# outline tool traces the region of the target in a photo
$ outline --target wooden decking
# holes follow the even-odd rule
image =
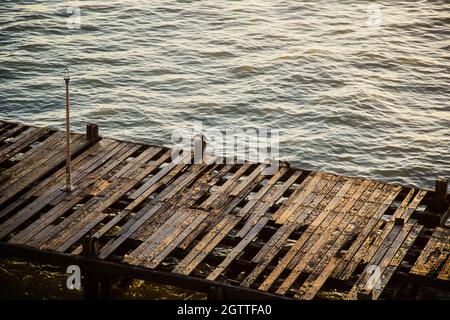
[[[112,261],[211,281],[299,299],[321,298],[324,292],[335,291],[346,299],[368,298],[376,299],[396,291],[391,280],[397,273],[409,274],[416,279],[426,278],[431,281],[448,282],[450,274],[450,230],[440,226],[448,211],[448,202],[436,206],[434,192],[363,179],[302,170],[281,166],[273,176],[261,175],[267,164],[250,163],[238,164],[178,164],[171,162],[171,150],[163,147],[123,142],[104,138],[98,141],[89,141],[82,135],[73,133],[73,192],[64,191],[65,176],[64,157],[64,132],[0,121],[0,242],[13,245],[18,244],[58,253],[82,254],[82,242],[87,237],[97,239],[100,247],[96,259]]]

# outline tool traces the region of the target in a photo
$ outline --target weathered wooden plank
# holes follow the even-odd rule
[[[447,233],[447,235],[442,237],[441,240],[438,251],[440,251],[439,255],[435,254],[432,260],[428,262],[432,264],[429,274],[435,277],[439,274],[440,271],[439,268],[442,267],[448,257],[450,253],[450,236],[449,231],[450,230],[446,229]]]
[[[156,268],[166,257],[173,250],[186,238],[186,236],[190,234],[203,220],[206,217],[207,213],[201,213],[200,215],[196,216],[196,218],[184,228],[183,227],[182,232],[177,235],[173,241],[172,241],[166,246],[150,261],[145,261],[143,266],[150,268]]]
[[[16,181],[27,175],[28,173],[33,172],[34,168],[45,167],[46,161],[54,155],[63,153],[64,157],[63,146],[64,134],[61,132],[56,132],[50,136],[42,143],[35,148],[33,148],[24,154],[21,161],[4,171],[0,175],[0,181],[8,181],[0,187],[0,190],[5,190]],[[72,143],[76,144],[80,137],[79,135],[74,135]]]
[[[369,264],[374,265],[381,266],[382,259],[386,259],[388,264],[392,258],[403,242],[409,232],[413,227],[415,223],[410,222],[404,225],[393,225],[388,235],[381,244],[372,257],[368,262]]]
[[[133,264],[146,266],[148,267],[157,265],[164,259],[165,255],[169,254],[188,233],[188,230],[194,228],[201,220],[205,218],[207,214],[205,211],[181,208],[176,210],[175,214],[171,215],[157,230],[126,258],[125,261]]]
[[[311,272],[310,276],[304,282],[297,295],[303,299],[312,299],[335,269],[339,262],[345,255],[340,254],[341,249],[352,236],[353,235],[357,235],[363,228],[366,223],[371,219],[371,215],[378,210],[380,210],[380,203],[387,197],[383,192],[383,185],[378,184],[377,188],[375,190],[371,189],[366,194],[371,196],[367,199],[365,196],[359,206],[358,205],[351,209],[359,211],[343,231],[339,235],[330,248],[325,254],[323,252],[318,254],[320,261],[317,265]]]
[[[350,291],[346,299],[356,299],[358,291],[363,290],[367,293],[372,296],[373,292],[373,289],[377,287],[377,291],[382,292],[385,287],[381,287],[381,278],[389,264],[415,225],[415,222],[411,222],[404,225],[395,225],[385,240],[376,253],[369,262],[359,278]]]
[[[412,201],[402,210],[397,210],[393,215],[381,232],[378,228],[375,228],[373,235],[376,240],[372,241],[372,237],[367,244],[367,250],[362,260],[364,263],[368,263],[379,249],[384,241],[395,227],[395,219],[398,218],[404,219],[404,221],[408,221],[411,215],[420,203],[426,194],[426,191],[419,191]]]
[[[60,186],[54,185],[49,189],[40,197],[18,212],[0,226],[0,239],[6,236],[6,235],[14,230],[48,204],[54,200],[59,197],[61,201],[66,197],[70,195],[61,190],[62,184]],[[14,210],[15,206],[9,206],[2,211],[2,216],[6,215],[12,210]],[[19,198],[19,202],[22,202],[26,200],[20,200]]]
[[[450,255],[449,255],[445,264],[438,276],[438,279],[442,280],[446,280],[446,281],[450,280]]]
[[[200,206],[200,208],[205,209],[209,209],[212,204],[221,196],[224,194],[231,185],[238,181],[238,180],[249,168],[251,164],[250,163],[246,163],[240,167],[238,171],[235,172],[233,176],[229,179],[215,192],[208,197]]]
[[[207,166],[192,165],[182,172],[176,179],[172,179],[170,174],[161,180],[161,183],[164,187],[162,191],[151,201],[155,202],[164,200],[180,206],[191,207],[206,192],[231,169],[232,165],[227,165],[217,171],[221,166],[220,164],[215,164]],[[174,188],[178,190],[178,192],[174,192]]]
[[[192,188],[188,187],[203,177],[204,174],[209,172],[216,166],[213,166],[209,169],[205,166],[194,165],[181,176],[174,181],[156,196],[150,203],[155,203],[159,201],[163,201],[171,203],[175,206],[182,206],[189,207],[189,205],[179,197],[186,192],[192,194]],[[159,226],[161,220],[167,219],[171,213],[169,212],[162,212],[150,220],[146,221],[142,226],[132,234],[132,238],[140,240],[144,240],[149,237],[152,232]],[[190,234],[187,239],[191,237]],[[177,190],[179,192],[173,192]]]
[[[254,181],[257,177],[261,175],[261,174],[267,166],[265,164],[261,164],[246,178],[234,188],[233,189],[230,194],[232,196],[237,196],[242,193],[245,189],[248,189],[248,187],[252,181]]]
[[[24,175],[30,172],[30,167],[34,167],[36,160],[42,158],[45,154],[49,153],[51,148],[51,144],[61,138],[61,134],[55,133],[38,146],[27,151],[22,157],[21,161],[17,162],[11,167],[5,170],[0,173],[0,181],[2,184],[0,190],[4,190],[15,181]]]
[[[62,168],[54,174],[40,182],[34,188],[22,195],[15,201],[2,210],[0,212],[0,217],[8,215],[18,207],[25,203],[29,203],[31,197],[40,197],[45,194],[46,198],[53,191],[63,188],[65,184],[65,168]],[[106,144],[106,148],[117,145],[117,143],[111,140],[103,139],[101,142],[96,144],[83,153],[78,157],[74,159],[72,163],[73,167],[73,184],[79,189],[83,188],[78,183],[84,176],[81,169],[79,167],[82,162],[89,160],[92,153],[97,154],[103,154],[103,150],[102,146]]]
[[[87,234],[96,226],[107,217],[107,215],[103,213],[99,213],[94,219],[90,219],[90,218],[84,220],[83,223],[83,227],[76,232],[72,237],[67,239],[63,244],[58,247],[57,247],[55,251],[60,252],[64,252],[67,250],[83,237],[83,236]]]
[[[180,227],[186,220],[190,221],[194,220],[194,217],[188,209],[172,208],[173,213],[154,230],[149,237],[138,246],[135,250],[125,257],[124,261],[133,264],[138,265],[142,263],[144,259],[153,257],[151,255],[161,243],[169,244],[171,240],[173,240],[172,236],[176,236],[175,232],[180,229]]]
[[[55,206],[42,216],[35,222],[19,234],[22,238],[19,242],[24,242],[33,237],[33,240],[28,244],[37,246],[40,243],[42,243],[42,238],[49,239],[45,228],[67,212],[71,208],[83,200],[84,196],[88,194],[95,196],[110,184],[107,181],[100,178],[105,172],[109,172],[137,148],[132,146],[124,145],[122,149],[113,148],[114,153],[108,152],[101,158],[101,162],[95,159],[91,159],[86,164],[95,160],[96,166],[91,165],[87,168],[89,171],[81,173],[78,169],[74,173],[74,181],[75,189],[69,196],[64,192],[58,197],[49,203]],[[97,171],[89,172],[97,168]],[[81,177],[85,178],[81,182]],[[93,182],[88,184],[89,180]],[[16,240],[16,237],[11,240]]]
[[[124,176],[118,176],[115,174],[117,180],[113,181],[110,185],[101,192],[98,197],[95,197],[88,201],[82,209],[78,210],[56,227],[52,239],[47,241],[42,247],[46,249],[59,248],[65,241],[76,242],[78,239],[72,236],[84,227],[82,221],[95,218],[99,213],[103,211],[125,194],[144,177],[151,173],[163,162],[170,158],[170,151],[167,151],[155,161],[148,164],[145,163],[149,160],[139,161],[135,161],[134,166],[127,171],[123,172]],[[154,155],[160,151],[157,149],[153,151],[149,151],[149,159]],[[64,231],[61,233],[56,233],[56,231]]]
[[[289,197],[283,205],[273,214],[272,218],[275,222],[282,215],[284,214],[286,210],[291,209],[303,201],[302,199],[308,195],[310,191],[321,179],[321,175],[315,172],[311,172],[306,176],[298,187],[294,191]]]
[[[190,185],[196,180],[200,177],[206,172],[207,172],[210,166],[201,165],[197,164],[193,164],[191,167],[192,170],[187,174],[182,177],[179,182],[178,179],[173,183],[171,188],[167,188],[158,195],[158,200],[162,201],[166,201],[174,197],[184,189]]]
[[[111,155],[111,153],[108,154],[108,157],[104,157],[100,158],[104,161],[98,161],[99,159],[94,158],[85,165],[90,170],[96,169],[91,165],[95,162],[98,167],[99,165],[99,169],[93,172],[82,180],[80,180],[80,184],[89,185],[94,184],[90,187],[96,188],[99,183],[103,184],[103,180],[99,181],[101,175],[102,176],[111,170],[116,166],[120,164],[123,159],[127,157],[134,148],[130,149],[124,155],[122,152],[121,156],[117,159],[112,160],[109,164],[104,165]],[[38,239],[34,238],[34,242],[37,244],[38,243],[41,245],[50,238],[52,234],[47,233],[44,238]],[[95,202],[96,198],[94,198],[82,208],[87,208]],[[81,191],[85,189],[79,184],[75,190],[79,190]],[[76,181],[78,181],[78,176],[76,176]],[[156,152],[158,151],[153,150],[152,153]],[[54,217],[50,216],[48,217],[51,219]],[[117,152],[120,150],[114,150]],[[86,172],[82,173],[86,175]]]
[[[287,240],[289,236],[294,230],[300,226],[306,226],[306,220],[312,216],[316,217],[319,215],[326,216],[331,209],[336,205],[338,200],[342,197],[350,186],[347,180],[344,184],[344,180],[334,176],[331,176],[327,179],[323,179],[317,186],[318,193],[311,192],[309,196],[304,199],[306,200],[297,206],[297,211],[292,214],[289,218],[278,230],[267,243],[252,260],[254,262],[259,262],[262,258],[266,259],[277,252],[284,244]],[[273,249],[269,247],[273,245]]]
[[[302,285],[295,295],[295,298],[305,300],[312,300],[328,278],[328,277],[332,272],[337,262],[338,257],[332,256],[329,261],[322,270],[322,273],[318,274],[315,273],[308,276],[306,280]]]
[[[29,169],[23,170],[18,174],[1,190],[0,205],[4,204],[9,199],[21,191],[34,182],[46,175],[56,167],[62,165],[65,158],[64,154],[60,149],[55,152],[50,152],[46,155],[41,155]],[[72,154],[76,153],[87,144],[83,139],[73,139],[75,140],[73,145]],[[16,170],[16,166],[10,168]]]
[[[417,238],[424,226],[415,224],[405,240],[401,246],[392,259],[385,268],[380,280],[379,279],[379,283],[375,283],[372,294],[372,298],[375,300],[378,299],[389,282],[395,271],[402,261],[408,251],[412,246],[414,242]]]
[[[265,178],[261,173],[267,165],[261,165],[256,168],[246,177],[242,180],[238,179],[234,181],[227,190],[229,191],[238,188],[239,192],[234,195],[223,195],[221,199],[217,199],[211,206],[214,206],[210,213],[198,228],[193,231],[183,242],[180,246],[182,248],[187,248],[192,241],[202,232],[210,232],[218,222],[232,212],[236,207],[247,195],[252,190]],[[243,218],[239,215],[236,215],[235,225]],[[239,189],[243,183],[244,187]]]
[[[43,235],[43,230],[50,226],[55,221],[62,216],[69,210],[83,199],[82,197],[76,196],[69,199],[64,200],[59,202],[59,204],[52,208],[38,219],[26,228],[21,231],[16,235],[9,241],[11,243],[24,244],[32,246],[36,246],[37,242]],[[61,195],[64,199],[67,195],[62,193]]]
[[[96,144],[103,145],[108,143],[108,147],[103,148],[98,151],[92,158],[88,158],[87,157],[88,161],[80,162],[78,171],[83,172],[95,172],[95,177],[93,173],[90,177],[90,180],[98,178],[102,178],[111,171],[119,166],[122,166],[123,164],[129,156],[139,149],[139,146],[130,144],[126,144],[122,143],[118,144],[115,143],[109,144],[109,140],[108,142],[102,140]],[[82,180],[79,186],[88,185],[91,181],[87,181],[84,185]]]
[[[417,194],[414,198],[409,205],[401,215],[400,218],[404,219],[406,221],[410,218],[413,213],[420,204],[423,199],[424,199],[428,192],[429,191],[423,190],[419,190]],[[399,217],[395,214],[394,215],[394,219],[395,218]]]
[[[347,194],[351,196],[349,197],[345,195],[341,201],[346,201],[345,204],[338,206],[322,220],[320,216],[311,222],[310,227],[305,230],[305,236],[310,235],[309,242],[316,238],[329,235],[330,237],[325,243],[324,247],[319,247],[314,243],[314,247],[317,251],[316,257],[327,256],[326,253],[332,243],[335,248],[340,244],[334,238],[337,234],[344,235],[347,229],[347,225],[348,219],[356,224],[359,219],[359,211],[363,203],[368,200],[368,197],[373,196],[373,192],[376,191],[377,183],[372,183],[369,181],[363,181],[360,186],[358,181],[355,187],[358,189],[349,190]],[[300,250],[293,258],[288,265],[288,269],[293,269],[299,262],[303,258]],[[308,272],[313,268],[318,261],[312,258],[306,267],[305,271]],[[320,231],[324,226],[326,229],[322,231],[322,235]],[[312,236],[311,232],[315,232],[315,236]],[[345,217],[341,215],[345,213]],[[338,224],[342,222],[342,226]]]
[[[75,188],[73,194],[77,194],[81,192],[92,195],[91,191],[84,192],[84,190],[89,188],[93,184],[94,184],[100,179],[104,179],[106,174],[118,166],[135,151],[140,147],[127,144],[120,144],[112,140],[103,139],[95,144],[72,161],[72,179]],[[65,187],[65,167],[59,170],[54,174],[40,183],[27,194],[25,198],[32,196],[41,196],[45,193],[48,194],[48,189],[56,190]]]
[[[106,159],[109,159],[110,154],[115,154],[119,150],[125,147],[117,142],[107,139],[103,139],[93,145],[72,161],[73,171],[73,183],[77,182],[77,186],[81,186],[81,179],[84,178],[83,172],[90,172],[98,168],[92,168],[94,163],[100,165],[105,162]],[[39,184],[23,196],[24,200],[30,198],[31,196],[38,197],[45,193],[56,184],[59,183],[61,189],[65,183],[66,168],[63,167],[49,177],[40,182]],[[99,159],[104,159],[101,163],[95,161]]]
[[[130,211],[126,210],[122,210],[119,212],[109,221],[100,229],[95,233],[91,237],[94,238],[99,239],[109,231],[121,221],[130,214]]]
[[[127,206],[126,210],[133,210],[136,206],[140,204],[149,196],[162,185],[169,182],[172,178],[188,166],[183,162],[177,164],[172,162],[161,170],[154,176],[146,182],[137,190],[129,196],[129,198],[135,200]],[[167,180],[162,181],[164,177]]]
[[[146,206],[143,208],[136,214],[135,219],[131,219],[122,227],[117,235],[117,237],[112,239],[100,250],[98,258],[103,259],[107,258],[111,253],[115,250],[126,240],[138,229],[160,209],[165,205],[171,205],[160,202],[148,207]]]
[[[372,258],[370,262],[366,267],[357,281],[353,286],[348,295],[346,299],[353,300],[357,298],[357,294],[359,290],[364,289],[368,290],[367,293],[372,294],[373,285],[379,281],[378,277],[375,273],[375,279],[373,279],[373,272],[376,270],[381,277],[382,272],[379,268],[378,264],[382,258],[390,248],[390,247],[395,241],[398,235],[402,233],[403,228],[408,229],[403,233],[407,233],[412,227],[411,223],[404,226],[400,225],[395,226],[391,231],[386,238],[384,243],[378,250],[376,255]]]
[[[233,212],[233,211],[251,192],[253,190],[264,180],[265,176],[260,173],[265,169],[266,165],[264,164],[259,166],[246,177],[240,179],[230,186],[228,190],[229,193],[225,194],[213,204],[213,211],[218,214],[218,218],[227,214],[234,214],[240,218],[242,218],[241,214]],[[233,192],[238,189],[240,189],[238,193]]]
[[[209,171],[205,172],[190,188],[184,189],[180,193],[178,197],[174,200],[185,206],[195,206],[198,201],[205,195],[225,176],[237,165],[235,164],[227,164],[222,167],[222,165],[216,165],[212,167]]]
[[[58,131],[51,131],[51,134],[47,136],[45,140],[39,143],[36,147],[24,152],[21,158],[20,164],[15,166],[17,168],[22,169],[27,167],[31,164],[33,164],[33,157],[37,154],[44,154],[49,151],[52,151],[54,148],[59,147],[59,143],[61,140],[61,136],[65,134]],[[72,133],[72,139],[73,137],[72,143],[77,139],[81,138],[81,135]]]
[[[145,238],[145,240],[127,257],[127,261],[135,264],[139,262],[141,258],[140,255],[145,252],[148,252],[152,250],[153,246],[157,246],[159,241],[165,239],[168,234],[172,234],[176,228],[191,216],[189,209],[185,208],[181,208],[176,206],[173,206],[163,211],[161,210],[159,211],[160,215],[155,214],[152,218],[153,222],[152,229]]]
[[[437,228],[432,234],[424,249],[422,251],[420,255],[412,268],[410,272],[417,275],[426,276],[431,268],[431,265],[427,264],[427,262],[430,258],[438,245],[442,236],[443,236],[444,232],[442,228]]]
[[[334,270],[332,276],[337,278],[348,263],[351,260],[370,231],[372,227],[376,222],[378,217],[381,217],[397,196],[401,189],[400,187],[392,187],[387,185],[383,185],[375,191],[370,200],[363,206],[362,210],[366,212],[366,218],[363,223],[361,223],[355,232],[356,237],[352,244],[340,258],[338,264]]]
[[[184,161],[189,159],[187,158],[183,158],[180,163],[174,162],[173,161],[156,173],[156,175],[151,178],[141,186],[129,196],[130,199],[135,200],[139,197],[142,196],[146,197],[147,195],[145,194],[147,190],[155,184],[173,169],[177,167],[179,167],[179,171],[188,165]]]
[[[175,197],[169,200],[175,204],[187,207],[191,207],[204,195],[224,176],[235,166],[229,164],[224,166],[220,170],[216,170],[220,165],[213,166],[202,175],[190,188],[185,188]],[[205,223],[204,219],[194,228],[191,231],[179,245],[179,248],[186,249],[197,236],[201,232],[210,224],[212,212],[209,212],[208,217],[209,217],[208,222]],[[137,232],[132,236],[141,239],[147,232],[141,230],[140,232]],[[172,184],[173,185],[177,184],[174,182],[160,194],[164,195],[173,190]],[[141,229],[147,229],[146,226],[142,226]],[[184,182],[183,177],[181,177]]]
[[[243,219],[247,219],[247,216],[254,207],[255,205],[259,203],[260,199],[264,197],[281,178],[285,175],[288,170],[287,168],[282,167],[277,172],[277,173],[272,176],[264,186],[260,189],[256,195],[254,195],[240,211],[239,214]],[[239,234],[236,236],[241,237]]]
[[[269,240],[265,245],[255,256],[252,260],[253,262],[258,263],[276,253],[280,247],[282,247],[287,240],[290,234],[299,226],[304,224],[304,222],[310,215],[315,213],[317,207],[322,208],[323,201],[327,196],[329,192],[333,193],[342,187],[338,180],[338,178],[334,176],[327,176],[314,185],[320,193],[315,193],[311,192],[310,188],[305,185],[305,189],[308,194],[305,198],[302,193],[298,193],[302,195],[297,199],[301,200],[297,203],[291,202],[290,205],[295,207],[297,211],[293,211],[289,218],[288,223],[284,223]],[[314,203],[315,207],[310,205],[311,201]],[[312,184],[316,182],[311,180]]]
[[[345,267],[344,266],[339,276],[340,279],[349,279],[359,264],[366,256],[369,250],[373,251],[377,249],[380,242],[386,237],[390,230],[388,227],[385,231],[380,229],[385,222],[382,218],[384,213],[380,209],[375,216],[367,224],[365,229],[360,233],[350,249],[352,256]],[[414,191],[409,193],[390,219],[394,219],[400,216],[407,211],[408,205],[412,198]],[[370,259],[373,255],[370,255]],[[374,246],[370,249],[373,244]]]
[[[105,165],[105,161],[110,160],[113,155],[121,154],[121,156],[109,162],[117,165],[133,151],[136,147],[125,147],[118,149],[114,148],[112,153],[110,147],[115,146],[115,143],[107,144],[103,150],[99,150],[97,145],[95,149],[98,153],[98,157],[104,161],[99,162],[96,157],[87,159],[83,158],[84,161],[74,161],[73,183],[75,187],[73,193],[69,194],[62,190],[65,183],[64,176],[59,175],[58,180],[54,180],[52,185],[45,183],[48,189],[37,199],[18,213],[5,223],[12,231],[34,215],[46,205],[52,203],[55,207],[22,231],[10,241],[17,243],[26,243],[32,236],[34,238],[32,243],[37,244],[40,237],[36,235],[61,216],[73,206],[80,202],[86,194],[92,193],[94,189],[99,191],[99,187],[100,177],[115,166]],[[87,183],[88,181],[92,182],[88,187]],[[96,163],[96,167],[92,166],[92,163]],[[39,185],[36,189],[40,189]]]
[[[1,134],[0,135],[0,142],[2,142],[9,138],[14,136],[18,134],[18,132],[19,132],[25,128],[26,127],[22,124],[18,124],[9,127],[6,129],[8,130]]]
[[[2,121],[0,119],[0,136],[4,133],[10,130],[8,129],[14,125],[8,122]]]
[[[115,174],[111,176],[111,182],[122,177],[128,177],[136,171],[137,166],[143,165],[147,164],[150,167],[156,167],[170,159],[170,151],[163,148],[157,147],[150,147],[145,150],[134,159],[126,164],[119,170]],[[161,155],[157,160],[157,165],[150,159],[152,159],[159,154]],[[154,169],[150,170],[153,171]]]
[[[276,212],[273,216],[274,220],[279,224],[285,223],[289,218],[298,208],[312,192],[320,183],[323,179],[323,174],[319,173],[314,173],[307,177],[312,177],[304,186],[304,188],[299,187],[299,189],[290,196],[286,205],[286,210],[280,210]]]

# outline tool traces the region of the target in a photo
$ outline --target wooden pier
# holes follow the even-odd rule
[[[447,179],[437,179],[436,190],[424,190],[363,179],[297,169],[282,164],[273,176],[261,175],[267,164],[245,162],[240,164],[198,164],[172,163],[170,148],[99,138],[96,125],[89,125],[86,135],[72,133],[73,192],[65,191],[65,133],[58,130],[0,121],[0,255],[21,257],[62,265],[79,264],[89,282],[84,285],[87,297],[96,298],[98,289],[105,289],[108,282],[123,277],[138,278],[205,292],[211,298],[325,299],[330,292],[342,299],[389,299],[399,297],[415,298],[414,293],[422,286],[430,286],[449,292],[450,262],[450,230],[444,226],[449,213],[449,197],[447,193]]]

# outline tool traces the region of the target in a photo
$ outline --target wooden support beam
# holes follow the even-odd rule
[[[83,239],[82,248],[82,254],[84,257],[91,258],[96,258],[98,254],[99,248],[99,246],[98,239],[87,236]]]
[[[96,271],[102,276],[113,277],[121,277],[126,274],[128,278],[139,279],[165,285],[169,285],[194,291],[207,293],[211,290],[211,286],[219,287],[223,289],[226,295],[238,299],[277,300],[293,300],[292,298],[259,291],[254,289],[240,287],[224,283],[219,283],[204,279],[186,276],[173,273],[124,264],[97,259],[88,258],[82,255],[72,255],[70,254],[38,249],[23,245],[0,242],[0,256],[18,257],[47,264],[60,265],[66,266],[69,264],[79,265],[82,269],[89,265],[94,266]]]
[[[99,134],[99,129],[98,125],[94,124],[87,124],[86,129],[86,136],[87,140],[91,142],[95,142],[99,140],[100,139]]]
[[[438,177],[435,182],[435,192],[432,204],[434,211],[439,212],[445,210],[448,205],[447,197],[448,183],[448,179],[447,179],[443,177]]]

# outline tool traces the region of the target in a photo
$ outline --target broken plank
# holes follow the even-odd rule
[[[262,228],[266,225],[269,220],[270,219],[265,217],[259,219],[257,223],[247,232],[239,243],[232,250],[210,275],[206,278],[213,281],[217,279],[221,274],[232,262],[238,255],[242,253],[245,248],[257,235]]]
[[[309,192],[310,196],[303,199],[301,203],[295,205],[298,209],[304,200],[306,206],[303,206],[305,210],[299,210],[295,218],[290,217],[290,223],[286,223],[281,226],[251,261],[259,264],[247,275],[241,285],[249,288],[253,283],[270,263],[285,244],[291,234],[303,221],[308,215],[312,213],[329,192],[338,191],[334,189],[337,184],[339,190],[343,186],[338,183],[338,178],[334,176],[330,176],[329,179],[321,179],[321,182],[317,186],[320,191],[316,194]]]

